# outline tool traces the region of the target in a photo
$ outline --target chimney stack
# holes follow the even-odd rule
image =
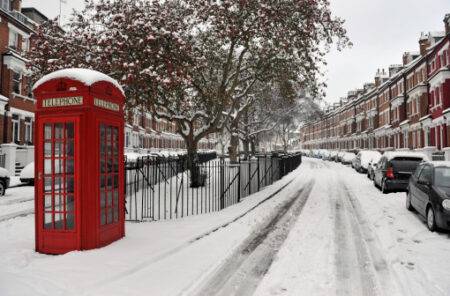
[[[445,31],[446,35],[450,34],[450,13],[448,14],[446,14],[444,18]]]
[[[422,32],[419,40],[420,52],[421,56],[425,56],[427,52],[427,50],[430,45],[429,37],[428,34],[426,34]]]
[[[388,71],[389,69],[389,77],[391,77],[395,75],[397,73],[403,68],[402,65],[390,65]]]

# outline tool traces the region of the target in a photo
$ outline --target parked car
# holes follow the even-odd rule
[[[406,201],[406,208],[409,210],[415,210],[426,219],[429,230],[433,231],[439,228],[450,230],[450,162],[426,162],[420,164],[411,178],[408,187]]]
[[[330,152],[330,156],[329,160],[331,161],[335,161],[337,157],[339,151],[337,150],[333,150],[331,151]]]
[[[349,152],[344,152],[344,153],[341,159],[342,164],[352,164],[353,159],[357,156],[353,153]]]
[[[353,163],[353,166],[355,170],[361,173],[365,173],[368,171],[369,163],[371,163],[375,158],[378,162],[380,157],[381,159],[381,155],[382,154],[377,151],[363,150],[365,151],[360,151],[357,155]]]
[[[21,172],[19,177],[21,182],[24,183],[26,183],[30,185],[34,185],[34,162],[31,162],[23,168]]]
[[[340,151],[337,153],[335,161],[337,162],[341,162],[343,157],[346,152],[341,150],[342,151]]]
[[[375,166],[379,161],[382,156],[381,153],[378,155],[374,155],[373,159],[369,162],[367,169],[367,177],[371,180],[375,179],[374,178],[374,168]]]
[[[376,187],[380,187],[383,193],[387,193],[390,191],[402,191],[407,190],[409,179],[421,162],[428,159],[425,154],[413,152],[385,152],[374,168],[374,184]]]
[[[4,196],[7,188],[9,187],[10,183],[10,176],[9,171],[3,168],[0,168],[0,196]]]

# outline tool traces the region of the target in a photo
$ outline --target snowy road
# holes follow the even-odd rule
[[[127,237],[105,248],[86,252],[74,252],[61,256],[40,255],[33,252],[33,215],[0,222],[0,295],[220,295],[450,295],[450,233],[432,233],[428,231],[422,218],[406,210],[404,193],[381,194],[366,177],[340,164],[306,158],[301,167],[282,180],[247,198],[241,203],[216,213],[154,223],[127,224]],[[6,209],[11,206],[17,207],[15,201],[1,205]]]

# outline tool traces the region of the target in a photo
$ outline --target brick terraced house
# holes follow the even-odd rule
[[[362,90],[350,91],[347,96],[327,109],[323,117],[304,124],[300,130],[300,142],[303,149],[344,149],[348,150],[371,149],[376,149],[384,151],[398,149],[418,149],[431,155],[436,154],[445,154],[446,159],[450,161],[450,14],[446,14],[444,21],[445,31],[422,33],[419,39],[419,52],[404,52],[402,64],[390,66],[388,70],[380,69],[376,72],[374,83],[366,83]]]

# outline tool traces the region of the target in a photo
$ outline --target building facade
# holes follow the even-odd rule
[[[419,39],[419,52],[404,52],[402,64],[390,66],[388,70],[378,69],[373,83],[364,84],[363,89],[349,92],[346,98],[342,99],[326,111],[324,116],[312,122],[307,122],[301,128],[301,144],[304,149],[345,149],[349,150],[370,149],[386,150],[401,149],[419,149],[433,151],[447,151],[450,158],[450,20],[450,13],[444,17],[445,32],[436,32],[422,33]]]

